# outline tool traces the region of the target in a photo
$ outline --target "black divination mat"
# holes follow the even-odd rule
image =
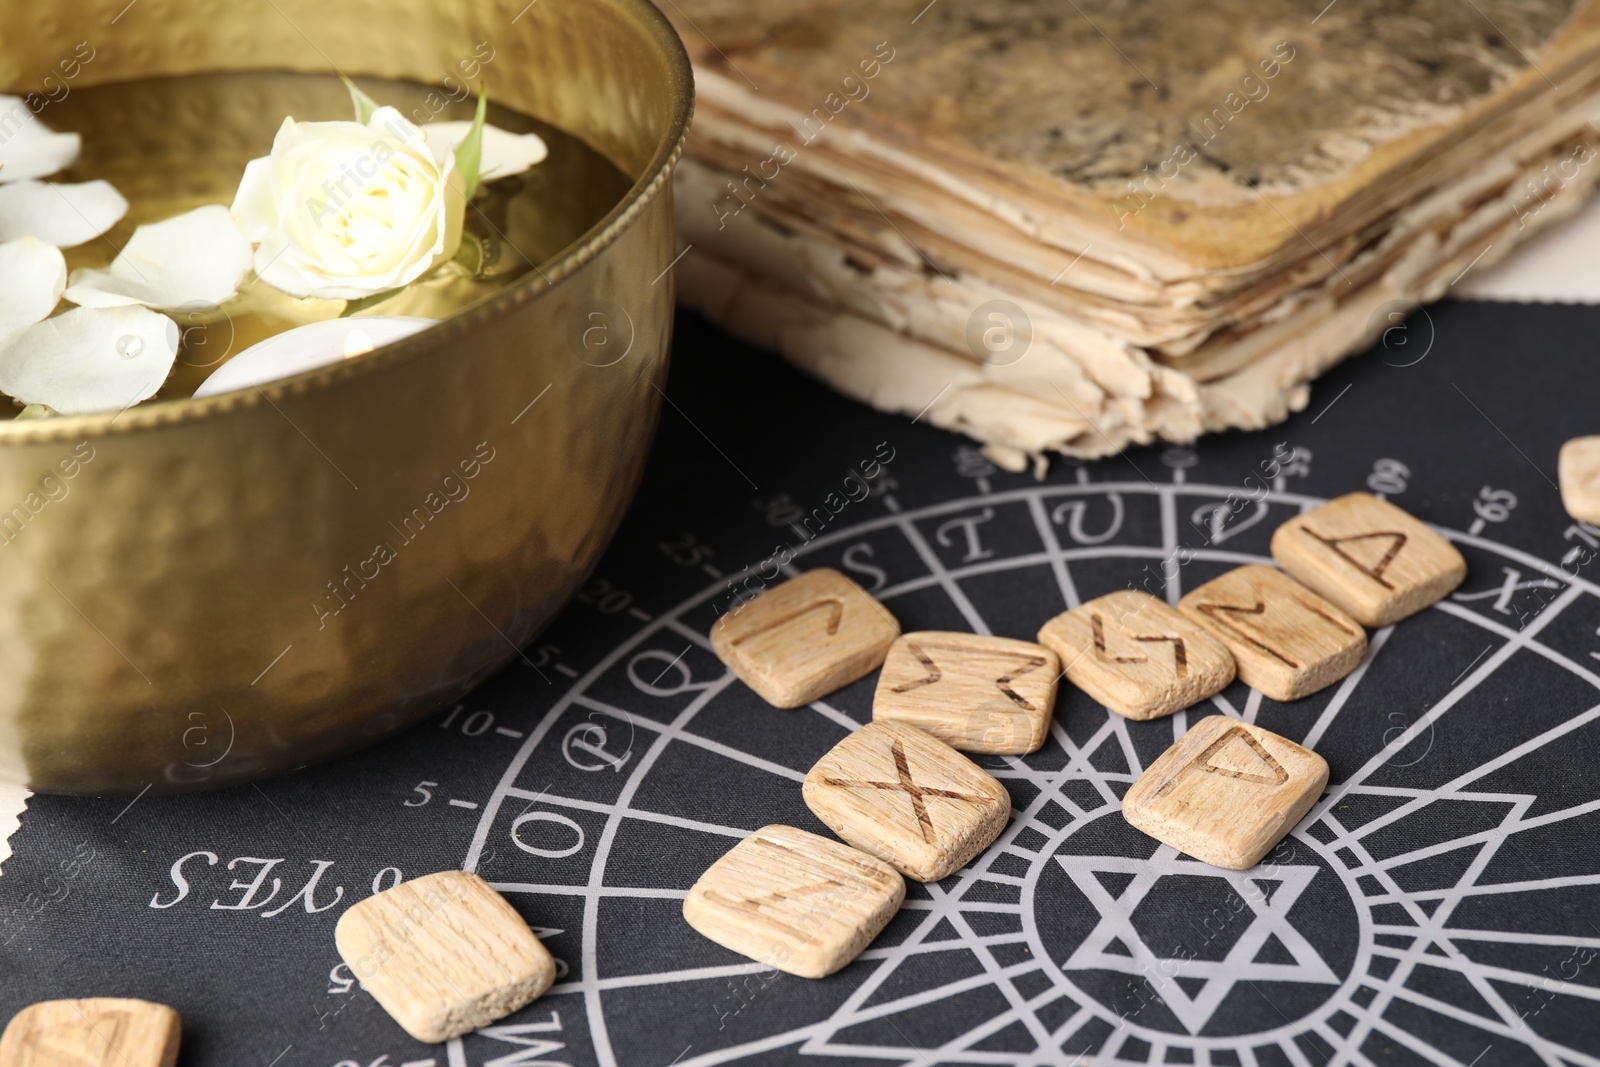
[[[963,439],[850,403],[690,317],[681,322],[668,408],[643,492],[591,585],[527,654],[456,707],[379,747],[261,785],[178,798],[32,799],[0,881],[0,1014],[54,996],[135,996],[172,1004],[185,1018],[182,1063],[247,1067],[507,1067],[758,1063],[1544,1064],[1600,1064],[1600,629],[1600,537],[1565,517],[1552,478],[1561,441],[1600,429],[1592,369],[1600,309],[1444,303],[1319,383],[1310,409],[1281,428],[1054,469],[1044,482],[995,470]],[[836,565],[883,598],[905,629],[980,629],[1024,639],[1068,603],[1138,583],[1170,596],[1243,561],[1266,559],[1271,529],[1310,502],[1361,488],[1378,491],[1447,532],[1470,562],[1466,585],[1444,603],[1373,637],[1370,659],[1346,682],[1287,706],[1235,684],[1208,707],[1157,722],[1125,722],[1064,686],[1052,739],[1025,759],[981,757],[1009,788],[1017,814],[998,844],[944,883],[911,887],[904,910],[857,963],[820,982],[773,974],[697,936],[680,917],[682,893],[740,834],[773,821],[826,832],[802,804],[798,779],[849,726],[869,718],[873,675],[809,708],[779,712],[727,676],[703,640],[732,578],[790,543],[799,568]],[[339,965],[332,930],[342,908],[396,879],[466,865],[502,888],[562,963],[556,988],[516,1016],[441,1048],[411,1041]],[[1201,712],[1222,710],[1314,746],[1333,766],[1330,793],[1263,869],[1234,875],[1179,858],[1122,822],[1118,801],[1134,776]],[[850,472],[892,454],[865,498]]]

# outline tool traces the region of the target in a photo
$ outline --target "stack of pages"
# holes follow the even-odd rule
[[[1312,378],[1385,334],[1391,362],[1404,362],[1406,313],[1579,207],[1600,173],[1600,0],[1340,0],[1189,3],[1178,0],[668,0],[666,6],[696,61],[699,97],[695,131],[677,185],[684,256],[676,267],[681,300],[745,339],[775,349],[848,395],[980,438],[992,458],[1015,470],[1054,451],[1088,457],[1159,439],[1184,443],[1209,430],[1265,427],[1306,406]]]

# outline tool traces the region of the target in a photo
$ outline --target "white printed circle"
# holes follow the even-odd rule
[[[525,741],[484,810],[465,860],[505,893],[572,909],[580,954],[551,995],[582,995],[595,1062],[615,1065],[694,1034],[677,1067],[759,1061],[779,1049],[862,1062],[1041,1064],[1063,1062],[1365,1064],[1373,1042],[1435,1062],[1467,1063],[1485,1043],[1548,1063],[1600,1061],[1544,1032],[1552,995],[1595,1006],[1595,979],[1566,965],[1600,944],[1567,894],[1600,878],[1540,844],[1600,806],[1545,769],[1572,737],[1600,730],[1600,677],[1572,651],[1572,620],[1600,618],[1600,588],[1552,564],[1470,533],[1441,531],[1469,556],[1470,579],[1459,593],[1413,619],[1373,633],[1366,661],[1339,685],[1289,706],[1237,685],[1202,707],[1151,723],[1131,723],[1066,690],[1047,746],[1031,756],[981,758],[1013,793],[1014,818],[998,842],[958,874],[912,893],[896,922],[850,969],[818,983],[776,976],[696,939],[676,913],[694,865],[640,865],[633,841],[668,841],[673,852],[713,858],[775,813],[798,810],[801,740],[816,735],[812,760],[865,717],[840,695],[788,713],[762,707],[711,655],[705,631],[726,579],[655,617],[566,690]],[[793,570],[841,566],[907,622],[1028,637],[1046,617],[1014,618],[1017,588],[1055,587],[1061,608],[1130,584],[1169,598],[1239,563],[1270,562],[1265,541],[1277,523],[1322,501],[1280,489],[1241,509],[1226,487],[1184,483],[1180,466],[1172,483],[1087,481],[987,493],[878,517],[816,537],[797,552]],[[1328,756],[1335,772],[1323,800],[1263,866],[1236,876],[1186,859],[1125,826],[1120,796],[1158,753],[1208,712],[1252,720]],[[1506,718],[1504,693],[1533,670],[1566,705]],[[1169,926],[1183,899],[1195,902],[1195,929],[1175,935]],[[513,879],[499,867],[517,855],[539,863]],[[755,990],[749,1016],[723,989]],[[1457,1043],[1443,1052],[1422,1036],[1444,1032]],[[1185,536],[1203,543],[1175,562]]]

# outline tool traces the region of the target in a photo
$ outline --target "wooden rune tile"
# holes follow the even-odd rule
[[[405,882],[353,905],[340,917],[334,933],[338,953],[374,999],[415,1039],[435,1044],[465,1034],[522,1008],[549,988],[555,978],[555,961],[512,906],[475,874],[450,870]]]
[[[952,632],[923,631],[904,635],[893,643],[883,665],[873,703],[873,719],[910,723],[961,751],[997,754],[1023,754],[1035,751],[1044,743],[1052,716],[1061,666],[1055,653],[1039,645],[1007,638]]]
[[[783,825],[770,825],[751,834],[713,864],[690,889],[683,903],[683,916],[692,928],[716,943],[773,968],[802,977],[821,978],[843,968],[865,948],[897,912],[905,896],[905,883],[897,871],[874,857],[824,837]]]
[[[1367,648],[1366,635],[1358,623],[1333,604],[1275,568],[1249,564],[1226,573],[1182,597],[1178,609],[1222,641],[1234,656],[1239,679],[1275,700],[1288,701],[1309,695],[1348,675],[1360,662]]]
[[[1141,591],[1123,590],[1102,596],[1049,620],[1039,632],[1038,640],[1059,655],[1069,681],[1109,709],[1132,719],[1145,720],[1169,715],[1219,692],[1235,679],[1235,658],[1216,637],[1163,602]]]
[[[1570,517],[1589,524],[1600,525],[1600,436],[1587,436],[1568,440],[1561,448],[1558,461],[1558,480],[1563,506]]]
[[[1429,606],[1453,591],[1466,576],[1466,562],[1460,553],[1440,535],[1402,509],[1366,493],[1352,493],[1281,524],[1271,541],[1272,556],[1286,572],[1348,613],[1359,622],[1370,627],[1388,626]]]
[[[1256,865],[1304,816],[1321,796],[1330,772],[1323,757],[1270,731],[1224,715],[1205,717],[1148,767],[1124,797],[1122,811],[1130,825],[1189,855],[1215,866],[1242,870]]]
[[[906,876],[922,882],[937,881],[960,869],[997,838],[1011,814],[1009,793],[994,777],[931,734],[897,721],[873,721],[850,734],[819,760],[806,777],[801,793],[808,807],[843,840],[892,864]]]
[[[710,630],[713,649],[726,666],[768,702],[782,708],[799,707],[859,679],[880,665],[899,632],[899,625],[887,609],[851,580],[832,568],[817,568],[771,589],[722,616]]]
[[[14,1016],[0,1038],[0,1067],[172,1067],[176,1060],[182,1032],[179,1014],[168,1006],[135,999],[91,998],[44,1001],[31,1005]]]

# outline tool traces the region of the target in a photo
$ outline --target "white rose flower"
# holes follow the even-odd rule
[[[296,297],[357,300],[403,287],[455,256],[460,245],[466,202],[466,182],[456,166],[455,149],[433,150],[421,130],[390,106],[374,110],[367,122],[299,122],[286,118],[275,139],[271,155],[248,163],[231,211],[249,241],[257,246],[254,258],[256,274],[270,285]]]

